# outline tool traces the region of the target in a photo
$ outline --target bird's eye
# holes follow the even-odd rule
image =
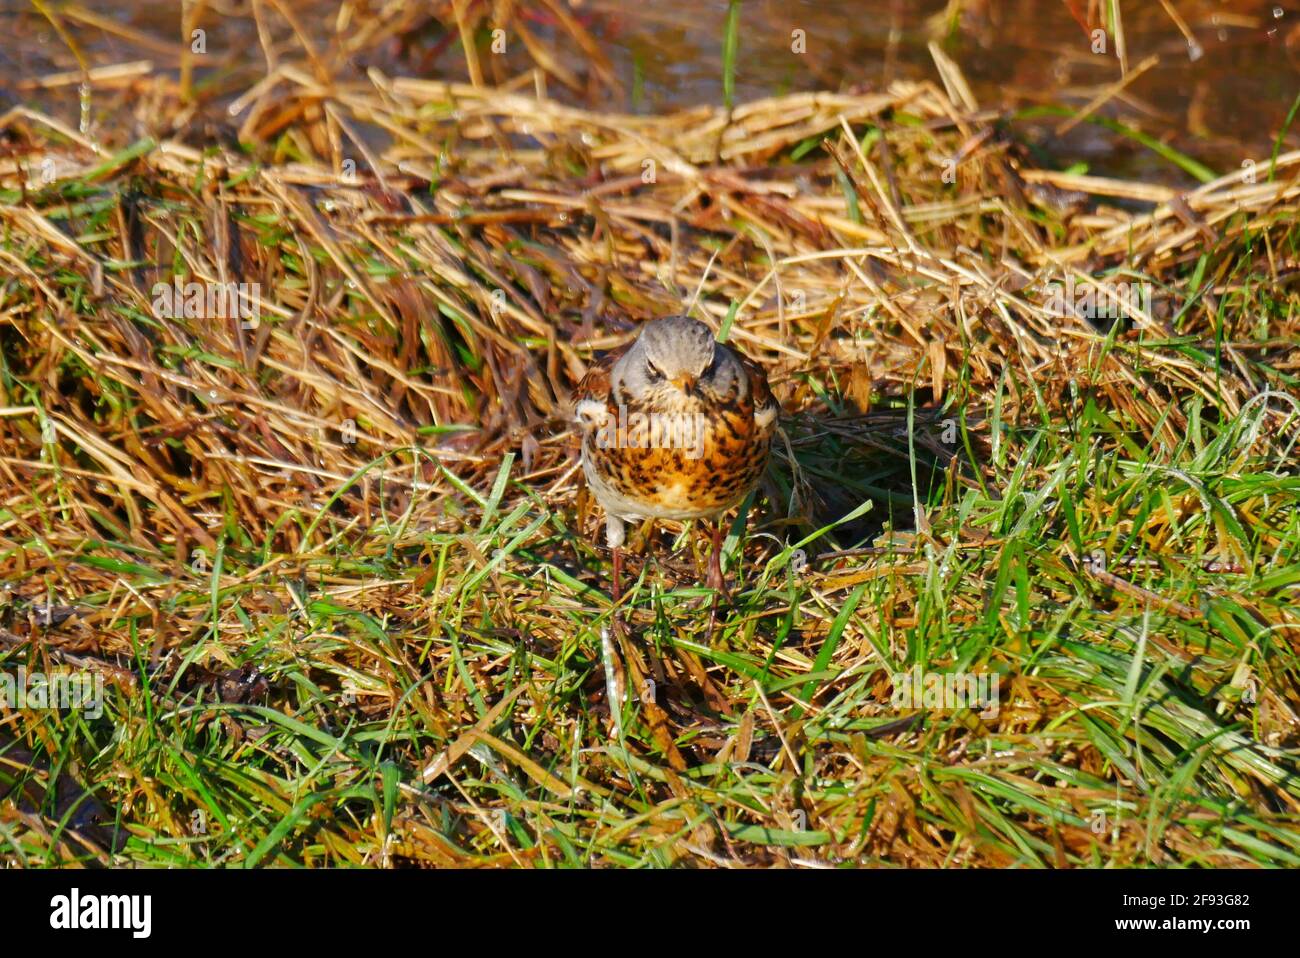
[[[647,361],[646,366],[649,377],[651,381],[660,381],[665,378],[662,372],[652,363]]]

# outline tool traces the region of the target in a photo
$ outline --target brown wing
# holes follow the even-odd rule
[[[610,409],[614,406],[610,395],[611,385],[611,370],[616,361],[630,348],[629,344],[603,355],[592,364],[574,389],[571,399],[572,418],[582,425],[584,421],[577,411],[581,403],[591,401],[598,402]]]
[[[780,411],[779,404],[771,392],[766,375],[761,366],[741,354],[739,357],[748,377],[750,393],[753,403],[755,421],[765,429],[771,427]]]
[[[572,399],[574,405],[585,400],[608,401],[610,386],[610,373],[613,362],[601,361],[591,365],[586,373],[576,386],[573,392]]]

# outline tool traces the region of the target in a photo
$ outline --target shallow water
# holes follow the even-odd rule
[[[742,5],[735,73],[737,102],[789,91],[883,86],[900,77],[938,79],[928,47],[935,40],[961,66],[981,107],[1005,111],[1021,134],[1060,162],[1084,162],[1093,172],[1186,183],[1187,175],[1150,150],[1102,126],[1085,122],[1058,136],[1059,116],[1026,118],[1019,112],[1033,107],[1081,106],[1123,74],[1113,34],[1100,52],[1085,0],[928,0],[748,0]],[[1159,59],[1099,113],[1138,128],[1222,173],[1268,154],[1300,87],[1300,6],[1290,3],[1207,0],[1131,0],[1121,5],[1127,67],[1134,72],[1150,56]],[[587,69],[589,58],[570,42],[553,9],[544,3],[523,3],[519,21],[537,40],[555,46],[562,69],[573,71],[582,85],[573,90],[552,76],[549,94],[606,108],[653,111],[722,100],[722,41],[727,13],[726,0],[658,0],[648,3],[583,0],[560,7],[591,33],[611,67],[607,78]],[[65,7],[65,24],[92,66],[150,59],[157,69],[178,73],[181,29],[177,0],[142,1]],[[28,4],[8,0],[0,8],[0,105],[36,102],[75,126],[79,111],[73,83],[53,91],[31,88],[31,80],[78,66],[58,32]],[[222,103],[257,80],[266,63],[248,2],[213,2],[200,24],[206,28],[207,53],[196,62],[196,81]],[[371,65],[393,74],[464,78],[467,70],[448,2],[446,20],[417,17],[403,33],[345,59],[342,71],[358,75]],[[482,23],[478,35],[485,78],[491,83],[516,76],[533,62],[516,31],[506,28],[504,53],[493,54],[490,24]],[[302,30],[323,53],[333,49],[339,4],[302,0],[289,4]],[[300,45],[275,12],[267,14],[280,57],[301,57]],[[93,90],[91,104],[109,127],[122,97]],[[367,18],[357,13],[343,35],[352,35]],[[97,19],[109,20],[122,28],[105,30]],[[471,14],[487,5],[470,2]]]

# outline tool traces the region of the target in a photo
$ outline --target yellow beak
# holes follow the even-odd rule
[[[677,378],[672,381],[678,388],[688,393],[693,389],[696,383],[696,377],[685,375]]]

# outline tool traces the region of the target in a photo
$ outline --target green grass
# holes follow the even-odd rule
[[[599,630],[610,623],[605,592],[574,572],[605,565],[564,511],[550,509],[504,465],[480,504],[443,531],[414,530],[391,515],[361,536],[341,534],[324,512],[285,517],[306,530],[322,522],[330,544],[288,574],[244,580],[272,550],[237,534],[223,536],[210,575],[157,576],[174,562],[165,549],[112,567],[132,589],[166,588],[164,615],[192,621],[190,658],[222,650],[227,665],[254,664],[276,687],[278,706],[205,704],[150,683],[147,647],[137,648],[137,694],[112,691],[102,721],[57,714],[24,717],[49,769],[4,776],[33,791],[44,828],[10,817],[3,831],[4,855],[28,865],[65,863],[77,855],[53,781],[76,770],[114,811],[105,822],[130,827],[119,859],[156,865],[359,864],[406,856],[442,864],[667,865],[703,831],[723,856],[761,861],[781,856],[918,865],[1300,864],[1294,719],[1284,693],[1296,680],[1294,607],[1300,575],[1300,477],[1254,457],[1241,438],[1260,426],[1262,405],[1213,425],[1202,401],[1173,406],[1190,424],[1177,445],[1155,449],[1127,438],[1141,431],[1131,417],[1089,397],[1031,427],[1007,426],[990,462],[990,488],[918,489],[933,535],[912,556],[798,576],[781,560],[746,563],[746,583],[718,638],[701,636],[705,591],[691,583],[668,584],[652,560],[629,598],[643,657],[699,661],[728,705],[675,734],[700,762],[673,773],[636,700],[623,706],[624,740],[609,740],[598,699]],[[968,713],[929,713],[913,733],[878,738],[885,674],[917,664],[927,670],[996,670],[1006,692],[993,728]],[[1102,585],[1065,557],[1098,548],[1113,556],[1157,557],[1155,566],[1127,576],[1149,592],[1205,611],[1192,622]],[[40,648],[26,643],[2,654],[5,666],[40,662]],[[1246,572],[1202,572],[1198,559],[1232,556]],[[418,772],[449,750],[460,757],[428,784]],[[105,558],[124,544],[85,542],[80,561]],[[86,594],[80,603],[108,609],[120,595]],[[1258,677],[1257,701],[1243,701],[1243,674]],[[272,594],[284,612],[246,611]],[[522,687],[521,695],[489,719],[493,704]],[[1010,376],[1007,390],[1033,394]],[[340,579],[359,586],[335,595]]]
[[[939,128],[939,107],[920,124],[879,112],[872,157],[890,150],[900,209],[927,211],[900,229],[832,113],[817,130],[794,126],[670,130],[561,118],[635,172],[649,135],[671,137],[684,162],[704,164],[716,142],[769,153],[771,182],[786,183],[785,153],[823,135],[840,153],[797,175],[807,196],[741,194],[724,220],[701,208],[672,251],[703,315],[768,367],[787,414],[767,482],[729,529],[727,571],[736,586],[711,635],[699,529],[661,528],[629,564],[626,702],[609,700],[601,635],[612,625],[608,555],[579,496],[560,398],[594,353],[672,303],[661,282],[671,248],[627,203],[545,222],[532,206],[464,185],[499,168],[487,149],[455,160],[456,210],[503,214],[484,223],[432,216],[391,223],[375,191],[334,189],[328,206],[286,182],[275,157],[176,159],[145,139],[32,196],[8,181],[0,246],[0,670],[73,668],[105,677],[104,714],[0,709],[0,860],[31,867],[93,862],[161,866],[710,866],[715,864],[928,867],[1293,866],[1299,864],[1300,409],[1294,208],[1197,200],[1217,239],[1161,244],[1184,225],[1134,226],[1115,251],[1100,226],[1002,202],[997,158],[965,160],[960,184],[942,183],[931,156],[952,156],[965,134]],[[1043,320],[1037,287],[1012,287],[1008,257],[1044,272],[1043,244],[1094,243],[1097,276],[1127,270],[1163,290],[1170,310],[1150,326]],[[270,309],[257,329],[149,314],[148,286],[173,267],[187,275],[241,269],[260,280]],[[998,675],[1001,701],[988,712],[893,706],[895,675],[913,669]],[[462,118],[376,97],[370,108],[413,137],[458,132]],[[540,150],[528,155],[530,190],[580,196],[585,182]],[[812,306],[779,313],[759,294],[776,260]],[[673,211],[693,184],[634,185],[641,207]],[[462,92],[467,104],[508,128],[514,107]],[[895,270],[891,258],[910,241],[935,255]],[[31,155],[71,145],[26,131]],[[811,196],[839,217],[817,222]],[[960,284],[980,268],[997,284]]]

